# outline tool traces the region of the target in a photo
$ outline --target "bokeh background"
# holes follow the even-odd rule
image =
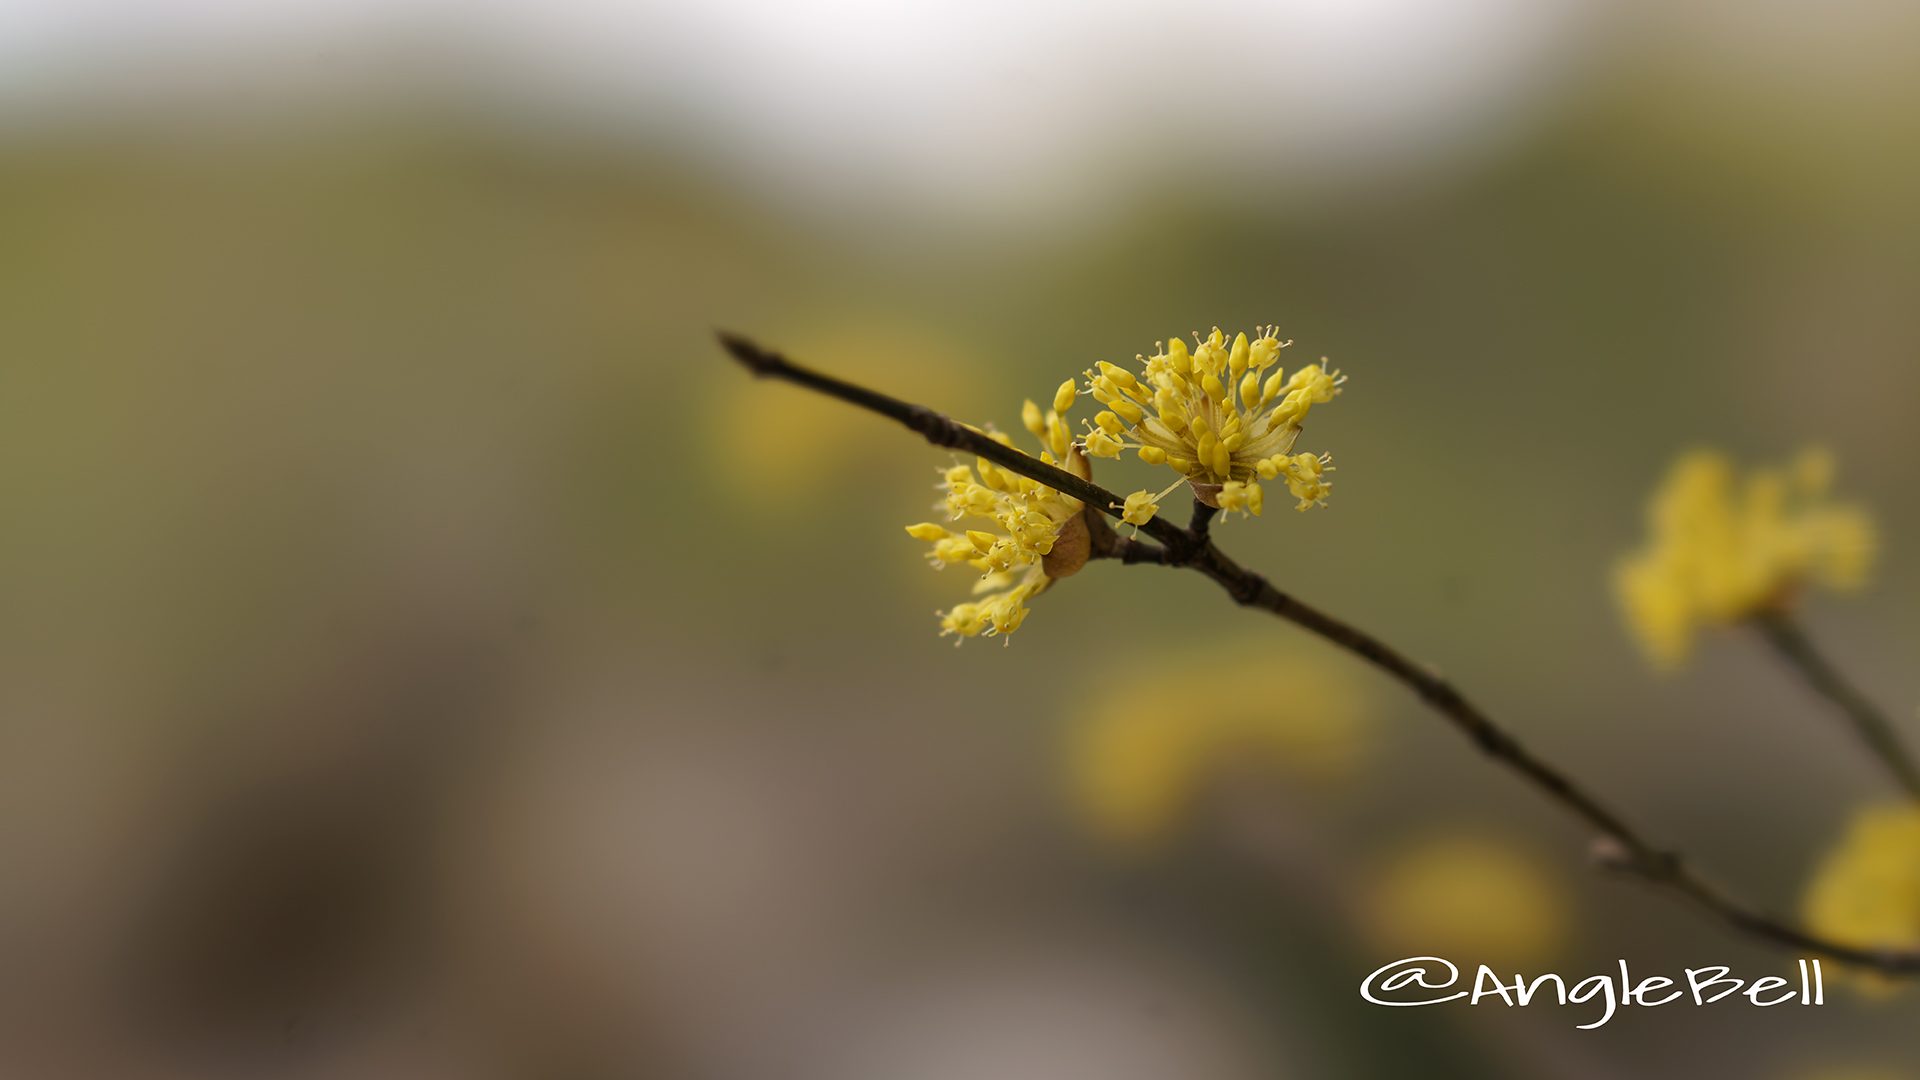
[[[1584,1033],[1585,1008],[1379,1010],[1355,993],[1375,966],[1418,953],[1570,974],[1727,964],[1752,977],[1794,967],[1671,901],[1589,869],[1585,835],[1366,668],[1180,574],[1099,564],[1044,596],[1013,643],[942,641],[929,614],[965,589],[962,573],[931,574],[899,525],[926,517],[941,454],[877,420],[740,376],[711,343],[720,326],[970,419],[1016,425],[1020,398],[1189,330],[1279,322],[1293,363],[1328,355],[1352,380],[1307,432],[1339,465],[1331,509],[1221,525],[1222,544],[1293,590],[1442,667],[1522,736],[1745,894],[1786,912],[1851,810],[1892,794],[1874,765],[1751,636],[1715,635],[1683,672],[1656,677],[1623,631],[1607,582],[1668,459],[1695,444],[1766,462],[1818,443],[1838,455],[1841,492],[1873,508],[1886,539],[1871,589],[1809,602],[1808,625],[1916,737],[1920,514],[1912,498],[1920,361],[1920,12],[1898,3],[1304,0],[1272,4],[569,2],[14,2],[0,7],[0,1072],[10,1076],[1102,1078],[1325,1076],[1916,1076],[1914,997],[1869,1000],[1833,986],[1825,1009],[1644,1009]],[[1110,487],[1145,486],[1137,466],[1102,463]]]

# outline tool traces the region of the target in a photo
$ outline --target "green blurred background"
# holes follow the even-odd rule
[[[1712,444],[1759,463],[1820,443],[1885,533],[1873,587],[1808,605],[1809,625],[1915,736],[1920,583],[1911,469],[1920,451],[1920,16],[1901,4],[1309,3],[1274,5],[515,4],[224,4],[0,7],[0,1037],[5,1076],[1092,1078],[1324,1076],[1916,1076],[1913,1001],[1832,992],[1826,1008],[1630,1010],[1595,1032],[1583,1008],[1379,1010],[1355,993],[1375,966],[1420,952],[1570,974],[1712,965],[1790,974],[1793,962],[1585,864],[1586,836],[1382,679],[1312,638],[1243,612],[1190,576],[1100,564],[1045,595],[1011,645],[943,642],[931,617],[965,582],[929,572],[899,525],[925,518],[942,454],[878,420],[741,376],[712,344],[718,326],[967,419],[1016,428],[1020,400],[1175,333],[1277,321],[1293,364],[1327,355],[1351,380],[1302,443],[1336,455],[1332,508],[1221,525],[1221,544],[1289,589],[1437,664],[1531,744],[1762,904],[1785,912],[1851,808],[1890,796],[1874,765],[1752,638],[1721,634],[1679,675],[1652,675],[1621,628],[1607,572],[1640,535],[1643,499],[1678,450]],[[1271,735],[1202,755],[1181,812],[1151,846],[1113,844],[1076,795],[1077,735],[1144,694],[1165,715],[1255,709]],[[1259,656],[1288,675],[1227,685],[1228,657]],[[1098,478],[1124,493],[1150,482],[1137,465],[1104,463]]]

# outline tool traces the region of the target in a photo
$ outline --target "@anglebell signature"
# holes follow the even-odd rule
[[[1619,960],[1617,973],[1596,974],[1574,979],[1550,972],[1532,976],[1498,972],[1484,963],[1477,967],[1469,985],[1463,983],[1461,969],[1449,960],[1434,955],[1397,959],[1373,971],[1360,983],[1360,997],[1374,1005],[1392,1007],[1420,1007],[1462,1001],[1471,1006],[1496,1001],[1510,1008],[1548,1002],[1557,1006],[1590,1005],[1601,1012],[1596,1019],[1575,1026],[1584,1031],[1597,1028],[1612,1020],[1620,1008],[1630,1006],[1653,1007],[1683,1003],[1702,1006],[1737,997],[1756,1007],[1796,1004],[1803,1006],[1824,1006],[1824,978],[1819,959],[1798,959],[1798,980],[1770,975],[1749,980],[1733,976],[1729,965],[1712,965],[1685,969],[1681,976],[1634,976],[1626,960]]]

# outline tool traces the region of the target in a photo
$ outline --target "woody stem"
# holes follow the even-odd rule
[[[1188,529],[1193,539],[1201,544],[1209,541],[1210,524],[1218,512],[1218,508],[1195,497]]]
[[[1812,689],[1835,706],[1856,735],[1910,797],[1920,800],[1920,770],[1887,716],[1849,681],[1816,646],[1801,624],[1786,611],[1769,611],[1753,617],[1754,626],[1782,658],[1795,669]]]
[[[1739,901],[1694,871],[1678,853],[1656,845],[1622,816],[1558,768],[1532,752],[1443,677],[1374,636],[1277,588],[1263,576],[1240,566],[1210,541],[1205,528],[1211,516],[1196,513],[1194,527],[1184,529],[1157,516],[1139,528],[1158,544],[1123,538],[1097,514],[1087,514],[1093,557],[1193,569],[1216,583],[1239,605],[1263,610],[1298,626],[1356,656],[1403,685],[1482,752],[1598,834],[1595,851],[1605,865],[1676,894],[1738,932],[1781,947],[1821,955],[1887,973],[1920,973],[1920,951],[1879,951],[1823,939]],[[1118,519],[1122,503],[1115,493],[1000,443],[937,412],[802,367],[736,334],[720,333],[721,345],[754,375],[789,382],[892,419],[939,446],[971,453],[1082,501],[1091,511]]]

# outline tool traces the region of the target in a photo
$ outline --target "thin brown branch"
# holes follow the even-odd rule
[[[1734,899],[1694,871],[1679,854],[1660,847],[1562,771],[1531,752],[1438,673],[1418,663],[1377,638],[1278,589],[1263,576],[1238,565],[1202,534],[1155,518],[1140,528],[1159,544],[1121,537],[1110,525],[1089,515],[1094,557],[1194,569],[1215,582],[1237,603],[1274,614],[1357,656],[1403,684],[1483,752],[1598,833],[1593,850],[1603,864],[1680,895],[1731,928],[1768,943],[1890,973],[1920,973],[1920,952],[1872,950],[1823,939]],[[1118,517],[1119,496],[1096,485],[1000,444],[936,412],[806,369],[735,334],[719,335],[727,351],[758,376],[785,380],[892,418],[937,445],[970,452],[1076,498],[1110,516]]]
[[[1754,617],[1755,626],[1779,655],[1801,675],[1810,687],[1837,708],[1860,740],[1911,798],[1920,799],[1920,769],[1887,716],[1843,675],[1819,649],[1796,619],[1786,611],[1773,611]]]
[[[741,336],[723,331],[717,334],[724,349],[757,377],[781,379],[890,418],[923,436],[934,445],[970,453],[1071,496],[1106,515],[1117,519],[1121,513],[1119,497],[1073,474],[993,440],[985,434],[926,407],[915,405],[804,367]],[[1140,529],[1170,547],[1189,544],[1187,531],[1157,516]]]

